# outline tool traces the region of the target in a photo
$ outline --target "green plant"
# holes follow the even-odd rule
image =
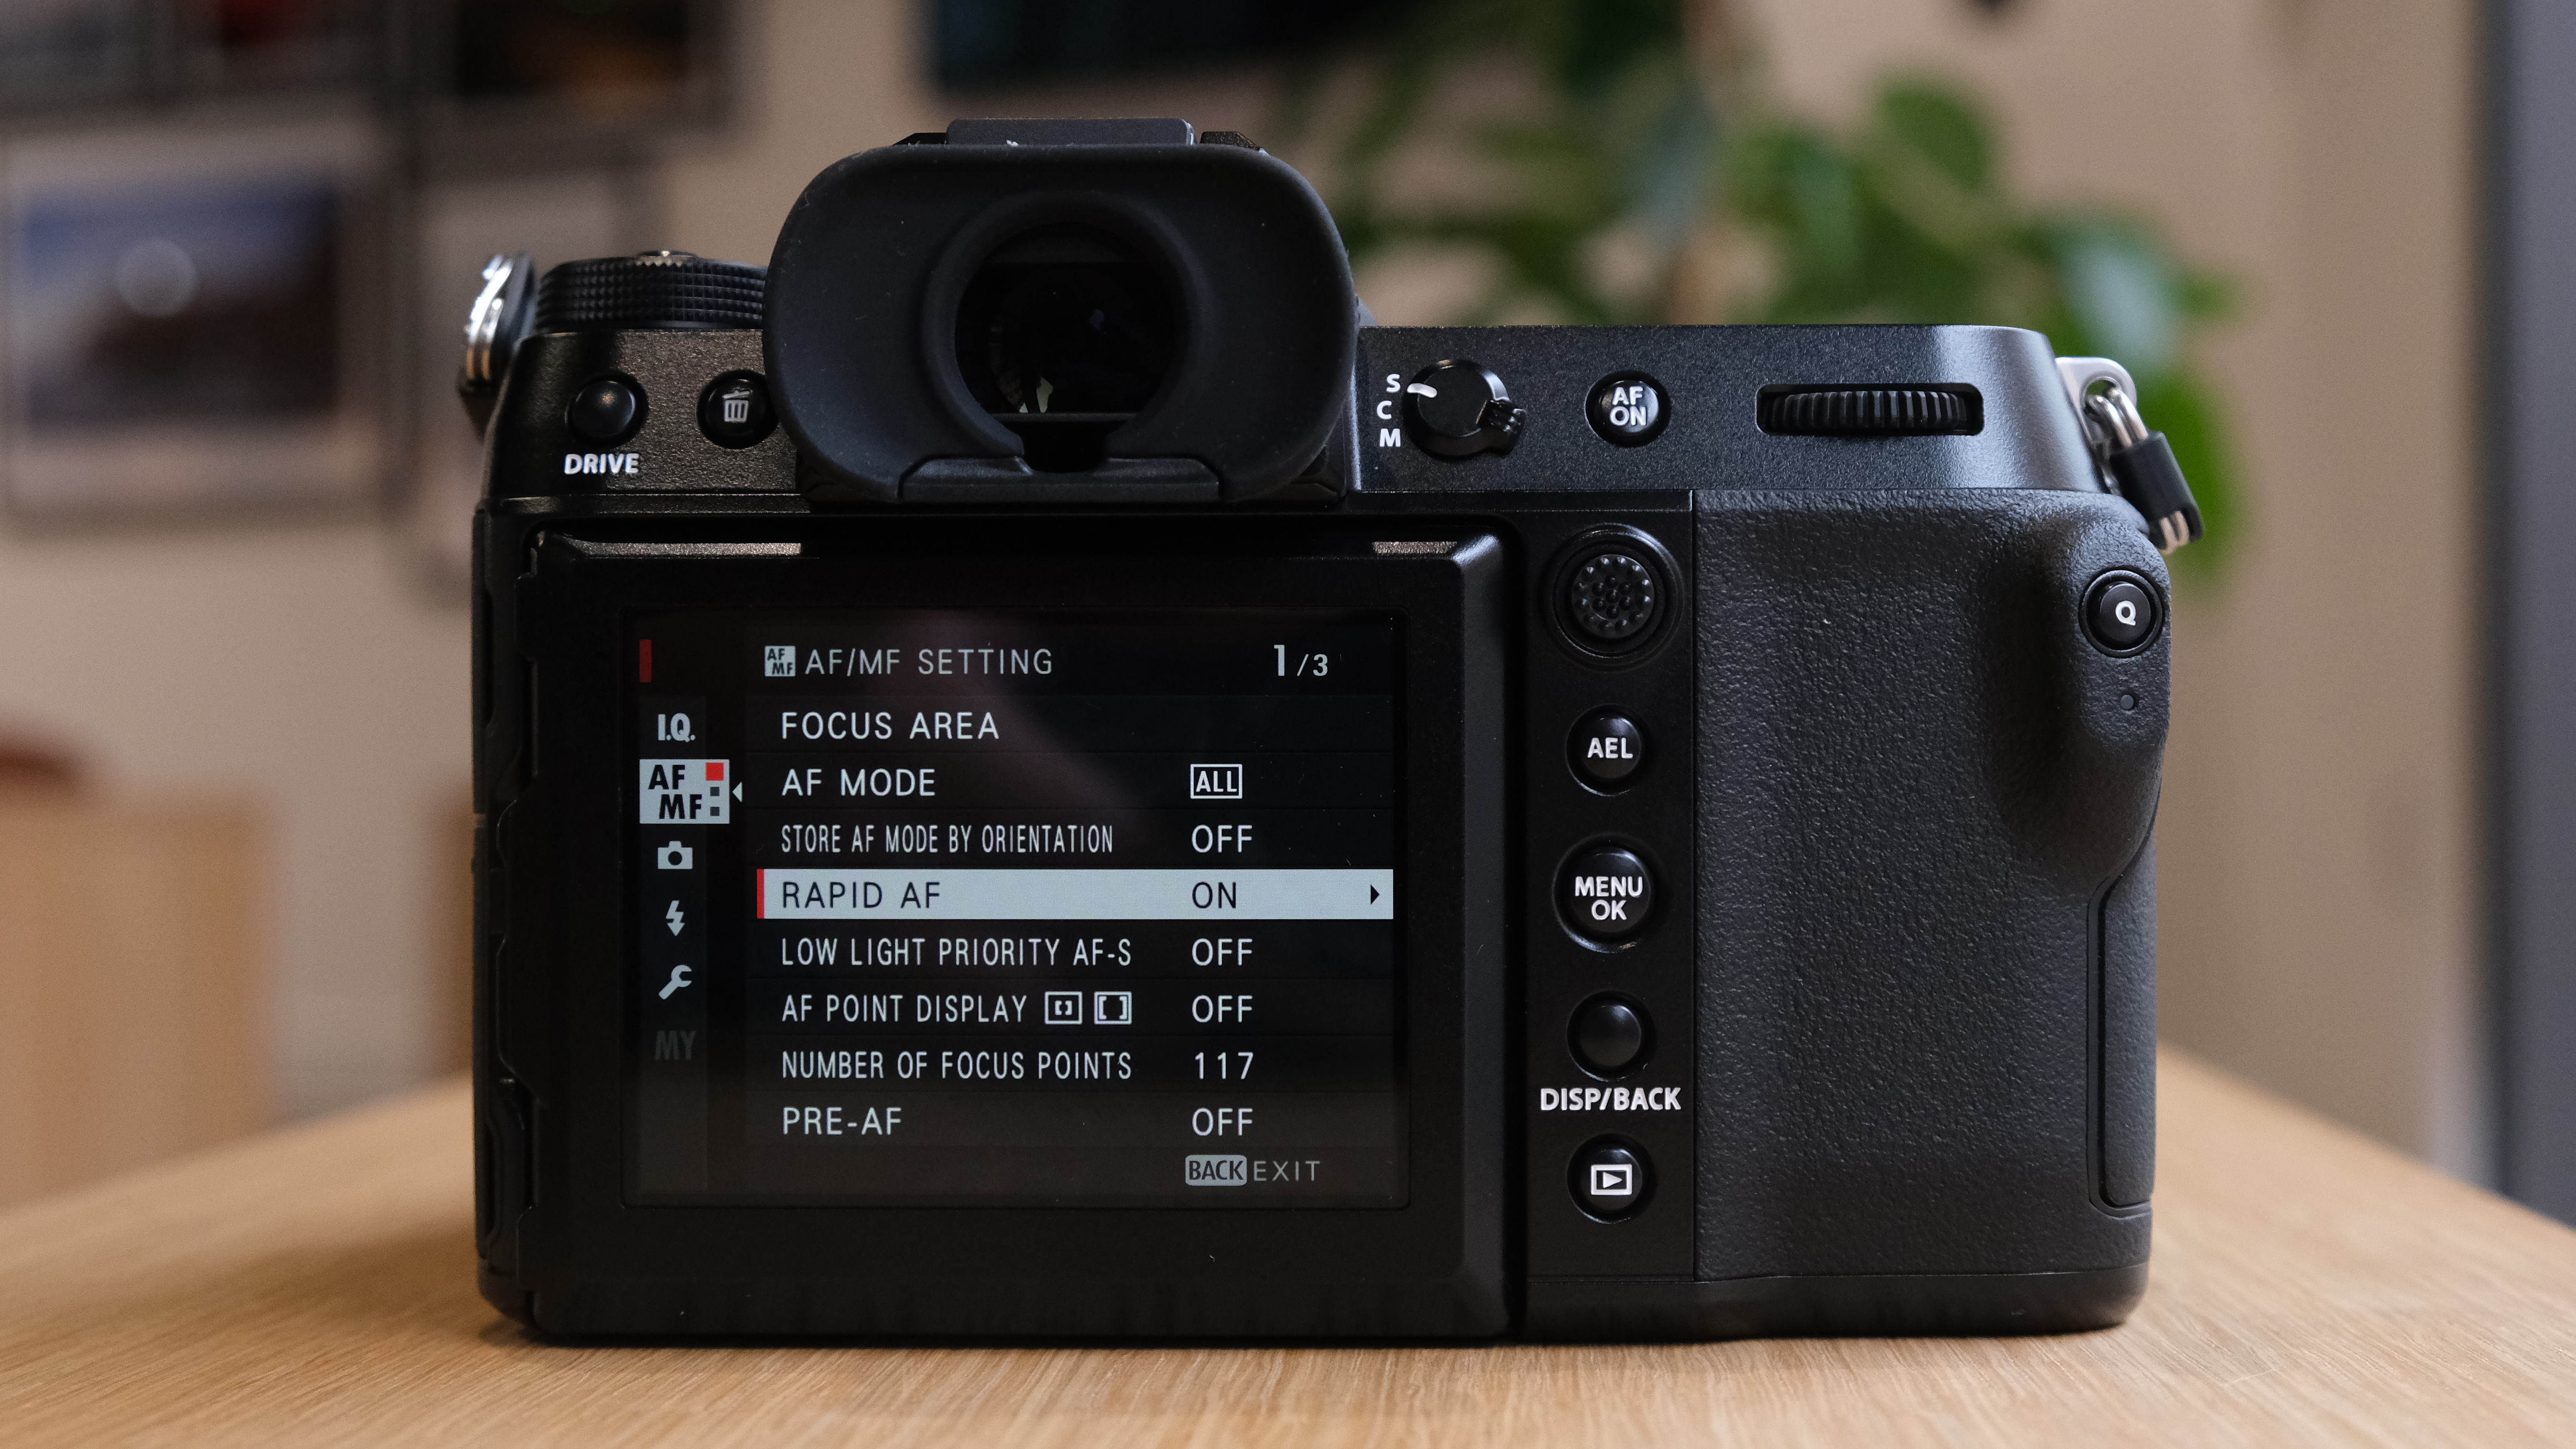
[[[1487,291],[1452,320],[1471,323],[1535,311],[1568,321],[1987,322],[2042,330],[2062,354],[2119,357],[2139,381],[2141,411],[2170,438],[2200,501],[2210,539],[2175,558],[2188,573],[2209,572],[2237,515],[2235,481],[2215,395],[2190,358],[2193,335],[2229,313],[2229,289],[2218,275],[2181,263],[2149,219],[2096,207],[2031,205],[2004,184],[1994,123],[1960,87],[1920,75],[1886,80],[1859,121],[1841,130],[1790,115],[1759,98],[1741,41],[1717,5],[1645,0],[1428,0],[1361,62],[1366,101],[1328,145],[1326,193],[1355,264],[1405,243],[1472,249],[1494,262]],[[1490,182],[1464,203],[1408,197],[1392,178],[1432,105],[1472,62],[1512,59],[1543,83],[1535,103],[1471,126],[1465,141]],[[1319,63],[1291,84],[1281,128],[1292,144],[1309,135],[1335,71]],[[1644,265],[1605,265],[1614,250]]]

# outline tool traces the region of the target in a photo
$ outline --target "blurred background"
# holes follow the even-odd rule
[[[16,1032],[0,1064],[0,1200],[414,1084],[462,1065],[467,892],[465,543],[478,451],[451,393],[458,329],[489,253],[526,248],[542,263],[657,246],[761,262],[800,187],[830,160],[968,115],[1172,115],[1249,134],[1313,176],[1341,221],[1365,299],[1381,322],[1892,320],[2012,322],[2127,361],[2200,491],[2214,537],[2178,558],[2176,708],[2161,825],[2162,1026],[2168,1039],[2455,1173],[2576,1213],[2569,1050],[2576,1019],[2550,932],[2576,848],[2561,842],[2551,640],[2552,417],[2496,402],[2576,341],[2550,246],[2575,236],[2576,104],[2553,99],[2576,36],[2532,0],[2158,0],[1249,0],[5,0],[0,11],[0,977]]]

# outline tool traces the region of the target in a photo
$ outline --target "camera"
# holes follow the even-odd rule
[[[1374,327],[1328,212],[1298,173],[1235,134],[1136,121],[965,121],[833,164],[796,201],[766,268],[671,253],[486,269],[459,383],[489,450],[474,550],[477,1252],[485,1296],[537,1330],[558,1334],[1641,1339],[1799,1333],[2056,1332],[2120,1322],[2145,1290],[2153,1150],[2154,821],[2167,716],[2169,549],[2199,532],[2187,490],[2116,363],[2055,357],[2039,334],[1988,326]]]

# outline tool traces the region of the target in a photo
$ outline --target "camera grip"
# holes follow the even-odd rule
[[[1700,903],[1700,1279],[1921,1274],[2077,1274],[2143,1263],[2149,1234],[2145,1209],[2114,1204],[2139,1184],[2139,1024],[2131,1007],[2105,1050],[2105,911],[2152,829],[2166,719],[2166,639],[2117,657],[2090,642],[2081,615],[2089,581],[2116,566],[2165,587],[2160,563],[2117,498],[2069,491],[1977,490],[1907,493],[1710,493],[1699,495]],[[2123,983],[2152,990],[2152,914],[2122,911]]]

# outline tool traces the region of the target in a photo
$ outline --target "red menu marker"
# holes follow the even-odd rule
[[[652,641],[648,639],[639,641],[639,683],[648,684],[652,682]]]

